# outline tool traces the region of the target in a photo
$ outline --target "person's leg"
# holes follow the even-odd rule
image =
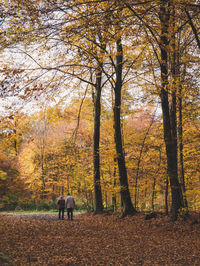
[[[71,220],[73,220],[73,208],[71,208]]]
[[[62,219],[64,219],[64,208],[62,208]]]
[[[61,209],[59,207],[59,218],[60,220],[61,213]]]
[[[68,220],[70,219],[70,208],[67,208],[67,212]]]

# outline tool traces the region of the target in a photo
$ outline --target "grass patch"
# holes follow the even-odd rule
[[[58,213],[58,210],[54,209],[50,209],[52,210],[47,211],[49,210],[24,210],[7,211],[1,211],[0,214],[14,214],[12,215],[19,214],[38,214],[53,213]],[[87,212],[87,210],[86,209],[80,210],[76,210],[75,208],[74,212],[83,213]],[[67,210],[64,211],[67,212]]]

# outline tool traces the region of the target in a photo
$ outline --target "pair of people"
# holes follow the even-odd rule
[[[67,212],[68,220],[73,220],[73,211],[75,206],[75,202],[74,197],[70,195],[70,194],[69,192],[67,197],[66,200],[65,200],[62,195],[58,201],[59,213],[59,219],[63,218],[61,219],[63,220],[64,218],[64,214],[65,208],[66,206]]]

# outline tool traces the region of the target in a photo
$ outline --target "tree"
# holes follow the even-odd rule
[[[193,11],[194,15],[192,18],[189,11],[188,12],[188,7],[185,8],[185,12],[189,21],[189,23],[190,25],[195,38],[199,49],[200,49],[200,40],[198,30],[198,26],[195,26],[194,22],[193,24],[193,20],[196,18],[198,19],[200,12],[200,6],[198,4],[194,4],[193,3],[192,8],[195,12],[194,13]],[[196,10],[197,8],[197,12]]]
[[[21,44],[26,43],[25,55],[36,64],[31,68],[24,70],[23,75],[30,76],[29,83],[34,84],[32,89],[28,84],[22,83],[20,88],[10,86],[8,79],[13,81],[14,72],[4,71],[8,76],[2,82],[2,93],[5,87],[10,91],[15,91],[21,97],[31,95],[34,90],[38,88],[39,79],[45,76],[41,90],[46,94],[48,101],[59,99],[58,86],[61,90],[63,103],[66,104],[63,94],[70,88],[76,93],[76,97],[81,97],[80,106],[76,111],[76,123],[69,123],[75,127],[70,130],[71,138],[67,135],[60,143],[55,140],[51,143],[50,139],[55,137],[51,130],[47,134],[44,145],[45,149],[36,160],[40,158],[38,166],[42,169],[42,176],[46,189],[50,182],[56,186],[56,181],[60,190],[64,191],[63,185],[70,190],[74,187],[81,191],[82,185],[86,187],[87,192],[86,198],[93,190],[95,201],[94,208],[96,212],[101,212],[103,208],[103,197],[107,198],[109,190],[116,184],[113,179],[118,183],[118,174],[121,191],[121,197],[123,204],[123,215],[134,213],[129,188],[129,181],[133,184],[135,178],[138,183],[138,205],[139,207],[142,195],[151,195],[151,201],[153,209],[156,191],[160,185],[164,191],[165,172],[163,151],[160,149],[162,141],[153,146],[150,140],[156,140],[148,133],[145,138],[144,132],[130,129],[132,138],[138,147],[131,148],[126,145],[127,137],[123,126],[128,122],[128,111],[132,112],[135,107],[133,101],[131,107],[125,111],[125,93],[135,94],[134,88],[139,87],[138,102],[141,106],[146,100],[148,105],[160,101],[163,117],[163,127],[157,127],[164,131],[164,137],[172,200],[172,220],[177,219],[179,210],[184,206],[180,179],[184,185],[183,171],[183,161],[187,171],[188,167],[183,158],[184,128],[182,114],[186,115],[186,108],[194,99],[195,89],[185,91],[189,83],[191,88],[199,87],[197,78],[192,77],[193,67],[199,59],[196,53],[191,57],[193,45],[195,41],[194,36],[188,37],[191,22],[185,11],[186,8],[192,18],[193,25],[197,25],[196,14],[188,1],[157,0],[137,3],[129,1],[50,1],[26,1],[22,7],[22,2],[12,0],[12,8],[16,19],[7,28],[7,42],[10,46],[17,42]],[[88,92],[93,96],[93,174],[93,188],[91,188],[91,165],[89,161],[85,169],[81,169],[81,163],[86,162],[85,151],[90,159],[91,155],[85,142],[83,130],[80,118],[86,120],[82,112],[84,104],[87,100]],[[106,104],[113,107],[115,152],[109,139],[112,155],[102,149],[100,140],[102,136],[100,129],[102,102],[105,109]],[[33,48],[41,48],[42,56],[30,53],[30,43],[34,44]],[[149,149],[155,155],[154,171],[150,169]],[[138,168],[132,158],[138,151],[143,155],[138,157]],[[57,128],[51,119],[47,119],[51,128]],[[21,14],[25,23],[20,33]],[[85,178],[85,184],[78,176],[80,171]],[[160,175],[164,175],[163,182],[153,174]],[[77,102],[72,101],[72,109],[77,108]],[[110,96],[110,89],[114,95],[114,105]],[[116,159],[118,163],[118,173],[115,166]],[[138,140],[132,136],[139,133]],[[138,142],[144,145],[145,153]],[[109,160],[105,159],[105,154],[109,154]],[[67,125],[70,120],[62,119]],[[19,141],[15,149],[18,153]],[[55,176],[59,176],[59,180],[54,180]],[[110,162],[110,169],[105,163]],[[50,116],[55,112],[49,111]],[[146,93],[142,99],[142,92]],[[89,107],[87,112],[92,112]],[[127,161],[127,156],[132,161]],[[66,178],[65,183],[62,175]],[[69,96],[74,98],[74,94]],[[88,170],[89,174],[84,173]],[[148,181],[148,172],[150,177]]]
[[[115,140],[119,173],[121,189],[121,197],[123,209],[123,215],[126,216],[126,215],[135,213],[136,211],[132,204],[128,184],[128,180],[126,167],[125,162],[125,158],[122,141],[121,124],[121,117],[120,113],[121,107],[121,101],[122,79],[122,75],[123,57],[123,53],[121,39],[120,37],[116,42],[117,49],[116,62],[116,81],[114,90],[115,94],[114,113],[114,118]]]
[[[145,9],[143,5],[141,8],[142,9],[136,8],[128,3],[125,4],[133,14],[152,36],[151,43],[152,47],[160,66],[160,94],[161,104],[163,116],[163,123],[164,137],[166,149],[168,169],[168,173],[170,181],[171,190],[172,194],[172,219],[176,220],[178,216],[178,211],[184,206],[182,193],[180,185],[178,178],[178,171],[177,160],[178,156],[177,149],[177,124],[176,119],[177,113],[176,109],[177,101],[177,92],[178,88],[177,83],[174,82],[175,78],[175,69],[176,67],[173,61],[175,53],[171,56],[174,45],[175,32],[173,32],[174,26],[174,20],[173,20],[176,1],[163,1],[165,0],[159,2],[159,11],[158,9],[160,28],[160,37],[157,33],[155,27],[151,27],[147,21],[148,16],[148,12],[145,13],[146,17],[141,15]],[[146,8],[150,8],[154,6],[154,0],[150,3],[146,3]],[[155,18],[155,23],[158,23],[157,19]],[[160,51],[160,55],[158,52],[158,47]],[[170,76],[170,69],[171,73],[172,76]],[[182,3],[183,5],[187,3]]]

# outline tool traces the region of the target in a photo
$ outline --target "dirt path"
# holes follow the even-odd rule
[[[6,216],[9,216],[11,218],[18,218],[28,220],[44,220],[49,221],[58,220],[58,213],[51,213],[48,212],[44,213],[27,213],[23,214],[19,213],[14,213],[6,214]],[[78,215],[82,214],[79,212],[74,212],[74,217],[78,218]],[[67,219],[67,215],[65,212],[65,220]]]

